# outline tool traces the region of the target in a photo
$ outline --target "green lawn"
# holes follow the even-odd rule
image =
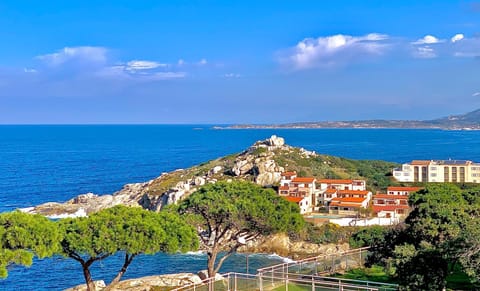
[[[390,275],[386,273],[382,267],[378,266],[374,266],[371,268],[363,268],[355,269],[351,270],[344,274],[335,274],[335,277],[358,280],[362,280],[379,282],[388,283],[398,283]],[[447,278],[447,288],[450,290],[479,290],[480,286],[471,284],[467,275],[459,269],[456,269],[453,274],[449,275]]]
[[[304,286],[291,283],[288,283],[288,291],[311,291],[311,286],[303,285]],[[272,291],[286,291],[286,286],[284,285],[272,289]]]
[[[451,290],[478,290],[480,289],[480,285],[475,285],[471,283],[469,277],[463,272],[458,268],[455,268],[454,272],[448,276],[447,277],[447,288]]]
[[[336,274],[333,276],[341,278],[359,280],[379,282],[386,283],[396,283],[394,279],[388,274],[384,270],[381,266],[373,266],[370,268],[363,268],[353,269],[343,274]]]

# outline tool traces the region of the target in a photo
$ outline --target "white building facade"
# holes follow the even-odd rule
[[[415,160],[410,163],[403,164],[402,167],[393,170],[393,176],[397,181],[404,182],[441,182],[464,183],[480,183],[480,163],[476,163],[466,160]]]

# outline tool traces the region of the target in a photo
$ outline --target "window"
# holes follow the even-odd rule
[[[431,172],[432,171],[436,171],[437,169],[437,167],[430,167]]]
[[[395,176],[401,176],[401,173],[399,172],[395,172]]]
[[[438,175],[435,173],[431,173],[430,176],[432,177],[436,177]]]
[[[404,176],[410,176],[410,173],[404,173]]]

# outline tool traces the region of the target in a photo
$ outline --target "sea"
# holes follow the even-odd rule
[[[147,181],[172,170],[189,167],[219,157],[243,151],[255,142],[275,135],[285,138],[286,143],[319,153],[364,160],[383,160],[401,163],[417,159],[466,159],[480,162],[480,131],[458,131],[411,129],[215,129],[211,125],[1,125],[0,130],[0,213],[52,201],[62,202],[82,193],[108,194],[120,190],[124,184]],[[83,283],[83,276],[79,264],[72,260],[58,256],[41,260],[36,259],[31,267],[10,266],[8,279],[0,279],[0,290],[60,290]],[[206,254],[195,252],[184,254],[162,254],[140,256],[133,261],[123,279],[159,274],[186,272],[196,272],[206,268]],[[113,278],[121,263],[121,256],[114,256],[94,264],[92,271],[93,278],[109,281]],[[253,273],[257,268],[282,262],[287,259],[273,254],[249,254],[248,259],[248,272]],[[221,272],[247,272],[247,254],[237,254],[226,262]]]

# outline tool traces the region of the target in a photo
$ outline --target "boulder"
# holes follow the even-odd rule
[[[197,274],[201,280],[205,280],[208,279],[208,271],[206,270],[202,270],[197,273]],[[222,280],[225,278],[221,275],[222,274],[216,273],[214,279],[215,277],[215,281]]]
[[[214,175],[222,171],[223,167],[221,166],[216,166],[209,171],[209,175]]]
[[[81,284],[74,287],[63,290],[66,291],[86,291],[87,289],[87,288],[86,284]],[[106,287],[106,285],[104,281],[102,280],[97,280],[99,281],[94,281],[94,283],[96,287],[97,290],[100,290]]]
[[[205,178],[201,177],[196,177],[194,180],[194,185],[196,186],[200,186],[204,185],[206,181]]]
[[[251,171],[254,165],[251,160],[247,159],[241,159],[236,161],[235,164],[232,169],[232,172],[237,176],[245,175]]]
[[[272,146],[279,147],[284,145],[285,143],[284,138],[278,137],[275,135],[273,135],[265,141],[266,145],[268,146]]]

